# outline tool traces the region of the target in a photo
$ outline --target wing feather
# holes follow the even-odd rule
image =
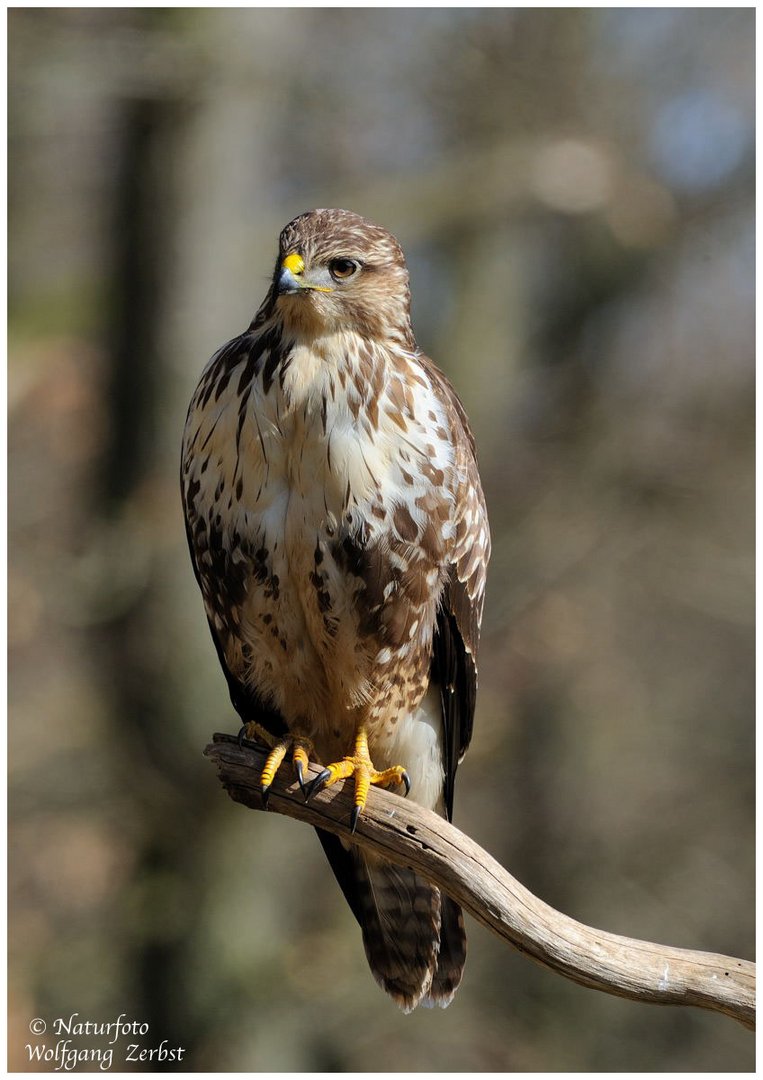
[[[225,559],[226,566],[213,568],[219,588],[214,589],[204,565],[209,573],[210,547],[215,541],[209,524],[197,502],[200,494],[200,486],[192,468],[194,447],[200,430],[197,426],[194,435],[190,435],[190,420],[205,395],[207,400],[223,380],[227,383],[233,363],[243,355],[245,335],[228,343],[211,360],[193,398],[188,412],[181,464],[181,485],[185,530],[194,573],[203,597],[208,624],[218,658],[227,683],[232,704],[243,722],[255,721],[275,736],[286,734],[287,726],[281,715],[257,690],[236,676],[226,658],[223,639],[215,624],[215,612],[211,610],[211,596],[220,594],[219,584],[226,579],[226,568],[230,579],[235,577],[236,569],[228,565],[228,557],[219,544],[215,549],[215,557]]]
[[[448,413],[453,441],[457,479],[455,495],[455,542],[438,609],[433,645],[432,674],[440,689],[444,730],[445,763],[445,802],[448,819],[452,820],[455,772],[471,741],[477,688],[477,655],[484,598],[486,570],[490,552],[490,536],[486,508],[476,458],[475,444],[462,403],[446,376],[426,357],[421,357],[423,364]]]

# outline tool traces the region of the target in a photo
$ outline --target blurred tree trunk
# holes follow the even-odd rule
[[[93,631],[103,661],[103,678],[111,694],[112,752],[144,776],[127,795],[141,837],[136,872],[137,902],[126,906],[127,937],[134,955],[127,969],[136,973],[137,985],[127,988],[133,1015],[147,1022],[157,1043],[166,1038],[171,1046],[189,1046],[188,1011],[179,964],[187,946],[183,933],[193,921],[201,893],[189,886],[198,876],[199,846],[187,843],[187,837],[197,835],[204,808],[198,791],[190,782],[192,771],[185,754],[173,752],[182,745],[183,716],[172,700],[173,677],[169,666],[162,640],[178,632],[166,605],[156,539],[146,540],[138,525],[152,498],[152,487],[161,468],[160,390],[170,380],[162,347],[177,226],[175,148],[189,109],[161,92],[120,101],[121,113],[114,124],[120,138],[114,196],[111,298],[108,329],[110,370],[107,403],[109,442],[100,483],[99,515],[120,537],[119,552],[144,543],[145,574],[126,602],[115,603],[113,617]],[[151,1068],[186,1069],[187,1063],[153,1063]],[[119,567],[111,566],[114,578],[119,578]]]

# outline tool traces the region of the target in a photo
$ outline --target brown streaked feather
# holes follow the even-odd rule
[[[222,671],[226,680],[232,704],[243,723],[255,722],[272,734],[279,737],[287,732],[287,726],[282,716],[252,687],[248,686],[234,675],[227,663],[224,650],[218,633],[211,618],[208,617],[208,625]],[[197,559],[197,551],[187,517],[186,518],[186,535],[194,573],[198,584],[203,592],[203,584]]]

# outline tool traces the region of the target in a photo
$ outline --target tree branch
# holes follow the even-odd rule
[[[755,965],[751,962],[721,955],[675,948],[615,935],[580,923],[550,907],[526,889],[481,848],[444,819],[390,792],[373,788],[352,840],[359,846],[416,871],[449,894],[480,923],[535,960],[583,985],[635,1000],[674,1005],[692,1005],[723,1012],[752,1029],[755,1022]],[[278,773],[270,792],[269,809],[350,839],[349,821],[352,806],[351,787],[342,783],[318,793],[306,803],[287,766]],[[266,752],[247,743],[240,747],[235,738],[217,733],[204,753],[216,763],[220,780],[232,799],[252,809],[262,809],[259,780]],[[321,767],[310,765],[310,776],[317,775]]]

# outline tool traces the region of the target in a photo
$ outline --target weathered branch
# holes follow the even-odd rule
[[[437,815],[389,792],[373,788],[352,841],[398,864],[411,867],[456,899],[476,920],[537,961],[586,986],[639,1001],[679,1005],[693,1005],[722,1012],[754,1029],[755,965],[748,961],[715,954],[670,947],[620,936],[587,926],[557,911],[533,895],[472,840]],[[348,824],[352,804],[351,789],[345,782],[317,794],[307,804],[286,766],[277,776],[270,793],[268,808],[347,838],[351,836]],[[217,733],[205,752],[216,764],[221,782],[233,799],[253,809],[263,809],[258,780],[266,753],[248,744],[240,747],[233,737]],[[317,775],[320,767],[311,765],[311,775]]]

